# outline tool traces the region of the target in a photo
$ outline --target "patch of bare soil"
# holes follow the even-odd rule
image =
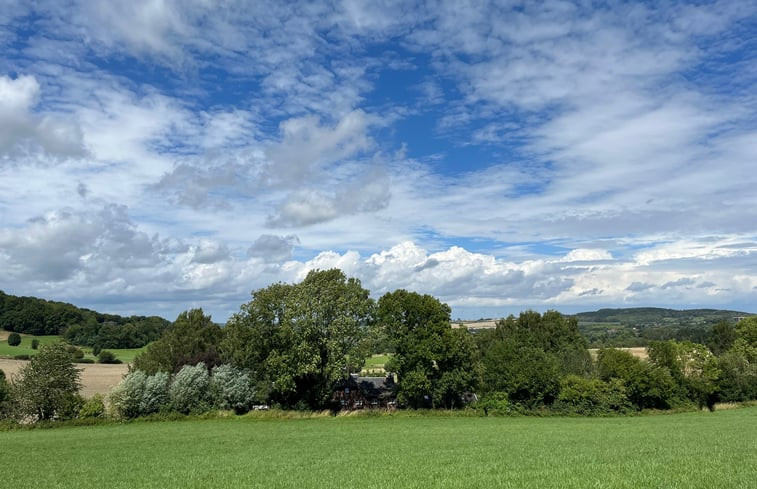
[[[87,398],[97,393],[105,394],[113,387],[119,383],[128,370],[128,364],[79,364],[77,365],[81,372],[81,376],[82,388],[79,393]],[[0,369],[4,371],[7,377],[12,378],[29,361],[0,358]]]
[[[8,340],[6,339],[10,336],[10,332],[5,330],[0,330],[0,341]]]

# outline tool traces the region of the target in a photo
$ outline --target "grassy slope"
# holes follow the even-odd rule
[[[31,348],[31,341],[35,338],[40,341],[40,345],[44,345],[60,341],[61,337],[57,335],[36,336],[21,334],[22,341],[19,346],[11,346],[7,343],[7,339],[0,340],[0,357],[7,358],[12,358],[17,355],[36,355],[37,351]],[[132,362],[135,356],[146,348],[146,346],[138,349],[108,349],[112,352],[124,363],[128,363]],[[85,357],[95,359],[91,352],[91,348],[85,347],[80,347],[85,353]]]
[[[757,476],[757,407],[729,411],[626,418],[453,418],[435,417],[327,418],[304,420],[258,420],[247,418],[219,420],[130,424],[0,433],[0,443],[6,453],[14,453],[12,470],[4,471],[3,482],[7,487],[22,488],[74,487],[83,488],[162,488],[169,487],[202,488],[258,487],[263,488],[378,487],[409,488],[467,488],[471,487],[556,488],[610,487],[615,488],[752,488]]]

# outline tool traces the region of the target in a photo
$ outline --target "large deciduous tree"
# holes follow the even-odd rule
[[[14,382],[14,399],[18,404],[19,413],[25,417],[29,417],[39,420],[47,420],[59,417],[65,417],[71,409],[77,403],[80,384],[80,371],[76,368],[71,355],[63,343],[54,343],[40,348],[39,353],[33,357],[28,364],[21,368]]]
[[[169,328],[163,335],[135,358],[134,368],[152,374],[161,371],[172,373],[178,372],[185,365],[194,365],[202,361],[210,368],[220,363],[218,348],[223,335],[221,327],[213,322],[210,316],[204,314],[202,309],[193,309],[181,313]]]
[[[352,371],[359,370],[365,359],[367,327],[374,310],[374,302],[358,280],[346,277],[338,268],[324,271],[311,271],[302,282],[295,284],[278,283],[252,292],[252,300],[241,308],[227,323],[221,349],[224,360],[237,367],[249,370],[257,381],[259,390],[267,390],[272,401],[288,407],[321,408],[328,406],[334,384]]]
[[[398,401],[412,407],[458,407],[462,405],[464,393],[475,389],[479,379],[479,367],[475,345],[465,328],[453,329],[450,323],[450,308],[434,297],[398,289],[381,297],[378,302],[376,321],[384,330],[395,351],[394,355],[387,367],[398,374]]]

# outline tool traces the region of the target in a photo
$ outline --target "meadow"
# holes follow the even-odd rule
[[[39,351],[32,348],[32,340],[37,339],[40,346],[57,342],[62,340],[62,336],[56,335],[33,336],[33,335],[21,334],[21,344],[17,346],[10,346],[7,341],[7,338],[10,333],[6,331],[0,331],[0,358],[12,358],[19,355],[25,355],[34,356]],[[120,360],[124,363],[131,363],[138,354],[147,348],[146,346],[141,348],[127,349],[108,349]],[[92,352],[91,348],[82,346],[81,349],[84,353],[84,357],[96,361],[96,356]]]
[[[285,419],[261,418],[259,414],[218,419],[131,423],[0,432],[0,444],[6,454],[15,454],[2,479],[6,487],[23,488],[75,487],[80,488],[309,488],[344,487],[455,488],[742,488],[753,487],[757,476],[757,407],[719,411],[611,418],[520,417],[506,418],[400,414],[392,416],[350,416]]]

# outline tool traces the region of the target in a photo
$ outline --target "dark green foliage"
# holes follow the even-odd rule
[[[730,350],[719,357],[720,378],[718,384],[719,400],[726,402],[737,402],[757,399],[757,347],[752,346],[742,339],[737,339]]]
[[[177,372],[185,365],[194,365],[203,361],[209,368],[221,363],[218,351],[223,332],[220,326],[212,322],[211,317],[204,315],[202,309],[194,309],[181,313],[161,338],[149,345],[147,349],[136,357],[134,361],[134,368],[150,374],[160,371],[172,373]]]
[[[464,328],[452,329],[450,322],[450,308],[433,297],[403,290],[398,290],[381,297],[378,302],[376,321],[383,329],[386,336],[392,343],[394,354],[391,361],[385,368],[398,373],[398,401],[414,408],[437,406],[449,408],[462,407],[464,393],[475,389],[479,382],[480,370],[477,351],[470,335]]]
[[[41,347],[38,354],[32,358],[28,364],[21,368],[14,383],[15,397],[21,414],[39,420],[69,417],[79,410],[80,399],[78,395],[79,386],[79,371],[75,366],[65,344],[59,343],[54,343],[49,345]]]
[[[513,341],[500,341],[491,347],[483,356],[484,373],[484,386],[486,391],[490,391],[507,393],[510,401],[531,408],[551,404],[557,396],[559,389],[561,373],[559,361],[555,355],[535,347],[519,345]]]
[[[84,351],[79,348],[73,345],[66,345],[66,349],[71,355],[73,359],[77,360],[82,359],[84,356]]]
[[[725,321],[721,321],[713,325],[707,340],[707,345],[714,354],[719,356],[730,349],[737,336],[734,326],[731,322]]]
[[[579,332],[575,318],[566,317],[555,311],[548,311],[542,315],[533,311],[525,311],[517,317],[511,316],[498,322],[495,330],[479,334],[477,341],[482,353],[482,361],[484,368],[484,391],[506,393],[511,402],[530,408],[552,405],[560,391],[560,379],[567,374],[583,375],[591,371],[592,365],[586,342]]]
[[[70,342],[77,345],[92,346],[97,343],[108,348],[139,348],[158,338],[170,323],[163,318],[155,317],[132,316],[127,318],[115,315],[102,314],[65,303],[49,301],[32,297],[19,297],[5,294],[0,290],[0,329],[35,335],[53,335],[62,334]]]
[[[611,348],[598,351],[597,368],[599,378],[608,382],[616,378],[623,382],[629,399],[637,409],[668,409],[681,400],[678,398],[679,390],[669,371],[635,357],[626,351]]]
[[[19,355],[15,355],[13,358],[16,360],[28,360],[31,358],[30,355],[26,354],[21,354]]]
[[[0,368],[0,420],[1,420],[7,417],[9,409],[11,395],[11,391],[10,386],[6,378],[4,371]]]
[[[31,342],[31,348],[35,350],[37,350],[39,346],[40,343],[38,339],[34,338]]]
[[[241,369],[248,370],[259,383],[259,393],[267,392],[273,402],[289,407],[320,408],[329,406],[333,385],[352,371],[359,371],[369,348],[366,338],[369,320],[372,316],[374,303],[356,278],[347,279],[340,270],[333,269],[324,271],[311,271],[301,283],[292,285],[279,283],[253,292],[251,301],[243,306],[227,323],[222,348],[224,360]]]
[[[652,364],[668,371],[679,387],[679,396],[695,402],[701,407],[706,405],[711,408],[715,401],[715,394],[720,373],[717,359],[704,345],[687,342],[665,341],[667,342],[652,342],[648,348],[649,360]]]
[[[605,381],[594,378],[587,378],[574,375],[568,375],[561,380],[560,391],[555,404],[555,409],[573,414],[588,415],[598,415],[616,413],[625,413],[631,410],[632,406],[627,396],[625,387],[622,381],[616,378]]]
[[[101,350],[98,355],[98,363],[105,364],[118,364],[122,363],[113,353],[107,350]]]
[[[14,332],[9,335],[7,340],[9,345],[12,346],[16,346],[20,345],[21,341],[21,336],[17,333]]]

